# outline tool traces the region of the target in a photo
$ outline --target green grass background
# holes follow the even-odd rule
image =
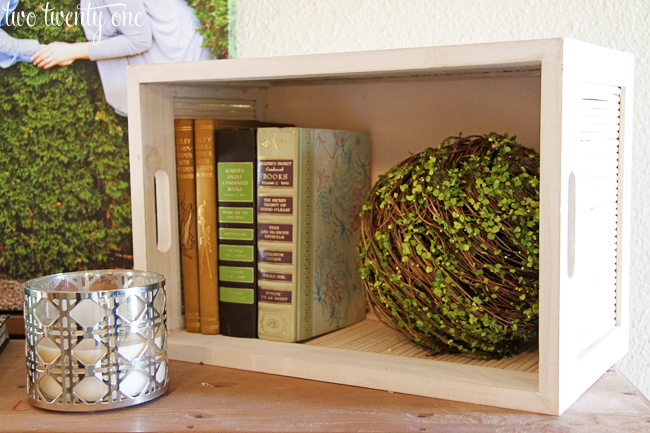
[[[16,279],[77,270],[132,267],[131,212],[129,177],[127,118],[116,115],[105,99],[95,62],[77,60],[71,66],[42,70],[29,63],[20,63],[0,71],[0,233],[0,272]],[[228,55],[228,0],[188,0],[201,22],[200,31],[215,57],[222,58]],[[86,40],[81,27],[45,26],[39,0],[22,0],[16,11],[35,12],[38,18],[34,26],[2,27],[13,37],[36,39],[43,44],[55,41],[77,42]],[[63,11],[76,11],[79,0],[60,0],[49,5]]]

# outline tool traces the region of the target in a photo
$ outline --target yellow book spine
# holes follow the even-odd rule
[[[199,277],[198,264],[196,187],[195,168],[194,121],[190,119],[176,119],[175,124],[175,133],[177,180],[179,211],[180,239],[181,262],[183,283],[183,292],[185,312],[185,326],[187,332],[200,333]]]
[[[217,245],[217,208],[215,160],[216,153],[214,135],[214,120],[208,119],[197,119],[194,124],[195,130],[195,145],[197,224],[199,271],[199,292],[201,319],[200,326],[202,334],[219,335],[218,273]]]

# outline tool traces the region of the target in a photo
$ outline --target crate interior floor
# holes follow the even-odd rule
[[[420,346],[412,342],[405,336],[381,322],[376,316],[369,314],[365,320],[356,324],[308,341],[302,344],[349,350],[422,359],[428,359],[453,363],[487,367],[529,373],[538,373],[539,367],[539,352],[536,344],[526,345],[518,355],[509,358],[488,360],[475,357],[471,355],[445,354],[433,355]]]

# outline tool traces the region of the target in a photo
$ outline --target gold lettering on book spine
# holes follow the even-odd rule
[[[186,215],[187,215],[184,222],[182,222],[181,231],[181,242],[183,246],[183,249],[188,250],[194,247],[194,238],[193,240],[190,232],[191,224],[193,220],[193,211],[190,205]]]
[[[206,266],[211,280],[212,279],[212,275],[209,257],[212,252],[212,244],[210,240],[210,228],[207,224],[205,216],[205,210],[206,202],[204,199],[198,209],[198,222],[201,229],[201,235],[199,239],[199,256],[200,270],[203,271]]]
[[[273,152],[273,156],[277,156],[277,153],[281,151],[290,144],[284,140],[276,134],[273,134],[270,139],[268,139],[261,143],[261,146],[268,150]]]

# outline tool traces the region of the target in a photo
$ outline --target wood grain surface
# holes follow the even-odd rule
[[[170,361],[170,390],[164,397],[139,406],[96,413],[76,414],[53,412],[35,408],[29,404],[25,390],[25,361],[23,341],[13,340],[0,356],[0,431],[88,432],[143,431],[174,432],[200,431],[295,432],[500,432],[504,433],[537,432],[650,432],[650,404],[616,371],[610,371],[586,393],[562,417],[550,416],[333,384],[176,361]]]

